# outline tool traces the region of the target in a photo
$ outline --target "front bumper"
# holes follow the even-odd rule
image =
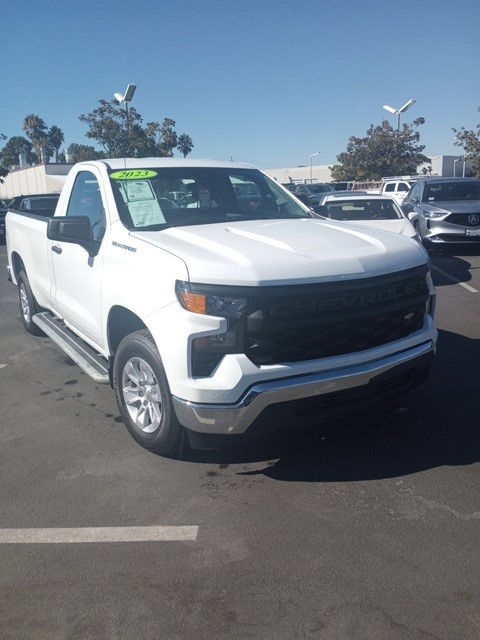
[[[427,219],[424,223],[421,229],[421,234],[423,241],[427,244],[438,245],[436,244],[475,243],[480,243],[480,226],[467,226],[450,223],[446,220]]]
[[[334,394],[340,397],[337,413],[341,413],[341,393],[356,388],[363,388],[368,396],[368,386],[381,378],[394,381],[402,375],[402,385],[405,386],[403,380],[408,373],[428,366],[435,352],[435,344],[429,340],[424,343],[389,356],[361,364],[325,372],[301,375],[295,377],[258,383],[249,388],[236,404],[205,404],[192,402],[173,396],[173,404],[179,422],[191,431],[200,434],[225,435],[244,434],[264,410],[274,405]],[[397,391],[400,393],[406,390],[400,384]],[[390,389],[390,395],[394,395],[395,385]],[[407,388],[413,386],[408,383]]]

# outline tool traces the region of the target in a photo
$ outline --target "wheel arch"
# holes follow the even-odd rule
[[[127,308],[119,305],[115,305],[110,309],[107,324],[107,335],[109,352],[114,355],[121,341],[129,334],[144,329],[148,330],[148,328],[141,318]]]
[[[18,282],[18,277],[19,273],[23,270],[27,274],[26,270],[25,265],[20,255],[15,251],[13,251],[10,258],[10,266],[12,267],[14,282],[16,285]],[[28,278],[28,273],[27,276]]]

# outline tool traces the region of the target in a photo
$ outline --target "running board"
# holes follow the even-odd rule
[[[48,312],[42,312],[32,316],[32,321],[80,367],[83,371],[97,382],[103,384],[109,384],[110,380],[106,361],[88,345],[65,326],[63,322],[57,319]]]

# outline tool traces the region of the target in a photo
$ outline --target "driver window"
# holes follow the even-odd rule
[[[97,179],[94,174],[88,171],[83,171],[78,174],[74,185],[66,213],[67,216],[78,215],[86,216],[90,219],[90,223],[92,232],[92,239],[97,241],[102,239],[105,232],[106,226],[105,211],[102,200]]]

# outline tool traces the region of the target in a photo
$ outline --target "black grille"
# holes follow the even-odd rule
[[[453,213],[446,217],[445,221],[452,224],[460,225],[469,227],[473,227],[480,226],[480,211],[477,213]],[[471,215],[477,216],[477,221],[472,223],[468,220]]]
[[[390,275],[351,281],[307,285],[300,287],[280,287],[266,291],[256,309],[251,312],[246,320],[245,353],[257,365],[304,361],[356,352],[382,345],[405,337],[422,328],[429,294],[425,278],[427,266]]]

